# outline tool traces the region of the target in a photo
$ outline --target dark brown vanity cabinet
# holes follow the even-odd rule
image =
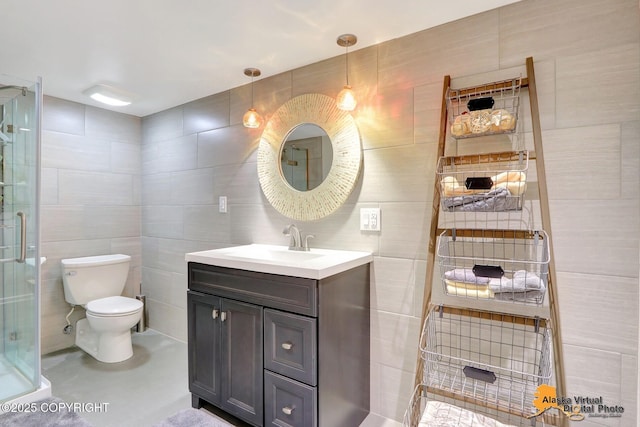
[[[207,402],[255,426],[314,427],[359,426],[369,412],[370,340],[369,263],[319,280],[247,271],[190,262],[188,302],[189,330],[189,385],[195,408]]]

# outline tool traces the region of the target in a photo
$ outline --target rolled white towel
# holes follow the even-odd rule
[[[507,278],[503,276],[504,277],[498,278],[491,278],[488,285],[491,290],[495,293],[504,292],[513,292],[513,287],[512,280]]]
[[[470,268],[457,268],[452,270],[446,271],[444,275],[446,279],[458,282],[469,283],[480,285],[485,285],[490,282],[490,278],[481,276],[476,276]]]
[[[539,291],[543,293],[545,289],[544,281],[536,274],[525,270],[518,270],[513,275],[513,279],[504,278],[492,279],[489,283],[489,287],[494,293],[507,292],[518,292]]]
[[[524,270],[519,270],[514,273],[513,278],[513,285],[514,289],[526,291],[533,290],[544,290],[545,288],[544,282],[539,276],[532,272],[528,272]]]

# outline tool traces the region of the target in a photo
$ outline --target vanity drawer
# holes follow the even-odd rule
[[[221,267],[189,262],[188,269],[190,290],[213,294],[259,305],[280,309],[310,316],[317,316],[317,281],[313,279],[286,276]]]
[[[268,309],[264,309],[264,358],[265,368],[275,372],[303,382],[313,386],[317,385],[317,319]]]
[[[317,427],[317,391],[315,387],[312,387],[284,377],[265,370],[264,379],[265,427],[272,426],[285,427]]]

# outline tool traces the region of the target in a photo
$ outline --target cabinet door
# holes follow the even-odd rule
[[[223,299],[220,314],[221,326],[222,348],[221,363],[223,367],[221,395],[221,407],[228,412],[257,426],[263,426],[263,334],[262,307],[232,300]]]
[[[221,372],[220,363],[221,340],[220,333],[220,313],[221,299],[218,297],[190,292],[188,294],[188,339],[189,369],[189,390],[195,394],[214,404],[220,404],[220,376]]]

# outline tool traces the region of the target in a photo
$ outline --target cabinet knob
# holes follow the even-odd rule
[[[219,310],[217,309],[213,309],[212,312],[212,317],[213,319],[217,319],[219,315]]]
[[[282,412],[287,415],[291,415],[295,408],[296,407],[288,407],[286,406],[282,408]]]
[[[224,311],[222,311],[220,315],[220,318],[222,322],[226,321],[227,317],[227,313]]]
[[[286,350],[291,350],[293,346],[294,345],[290,342],[285,342],[281,344],[281,347]]]

